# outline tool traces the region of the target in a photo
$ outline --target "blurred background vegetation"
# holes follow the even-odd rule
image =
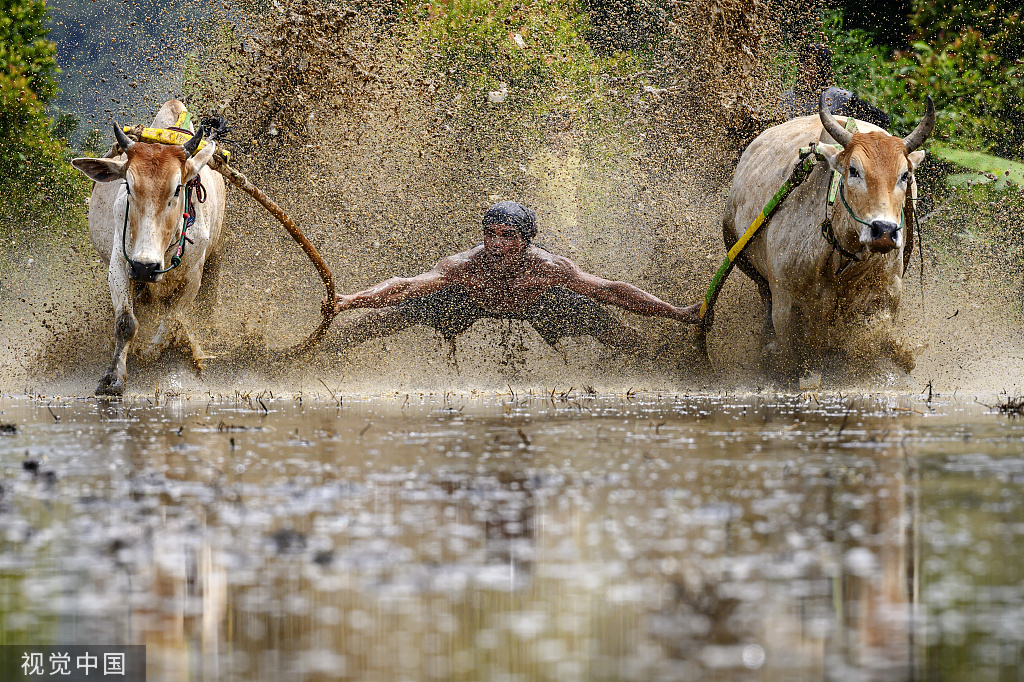
[[[854,23],[837,10],[824,15],[823,32],[832,37],[838,84],[856,91],[891,114],[896,128],[906,128],[921,117],[925,95],[931,95],[938,111],[935,141],[959,148],[993,152],[998,155],[1018,159],[1024,158],[1024,40],[1020,3],[1003,0],[973,0],[966,2],[935,3],[913,0],[905,17],[894,17],[894,23],[874,29],[865,22]]]

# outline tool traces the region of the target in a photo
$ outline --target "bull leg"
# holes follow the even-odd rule
[[[208,319],[219,304],[219,295],[221,271],[221,258],[214,254],[209,257],[204,264],[202,281],[204,285],[200,287],[195,302],[195,308],[198,314]]]
[[[124,393],[127,376],[126,361],[128,351],[138,329],[138,322],[133,312],[132,303],[132,287],[121,263],[116,263],[109,271],[108,280],[115,312],[115,346],[110,365],[100,380],[94,393],[98,395],[120,396]]]
[[[205,258],[197,266],[197,270],[190,274],[185,288],[180,297],[174,302],[172,309],[171,320],[177,323],[181,335],[180,339],[189,350],[194,364],[200,375],[204,368],[204,361],[215,357],[204,352],[199,342],[195,339],[182,318],[182,314],[186,307],[191,306],[199,291],[205,264]]]
[[[765,314],[762,332],[762,347],[767,346],[775,342],[775,329],[773,323],[772,308],[772,294],[768,281],[750,262],[741,251],[733,261],[733,265],[737,267],[755,283],[764,306]],[[723,236],[727,252],[735,245],[737,238],[732,234],[729,221],[723,221]]]
[[[188,348],[191,353],[192,359],[196,367],[197,372],[201,374],[204,369],[205,360],[214,359],[216,356],[205,353],[200,344],[195,338],[179,316],[178,319],[182,337],[181,342]]]
[[[798,324],[793,318],[796,313],[791,298],[787,295],[778,295],[772,301],[772,306],[769,311],[769,319],[765,327],[771,329],[771,338],[762,348],[762,357],[765,371],[781,379],[791,381],[796,376],[798,360],[794,345],[794,334],[797,330]]]
[[[168,311],[163,317],[156,333],[146,350],[147,356],[152,357],[158,356],[165,348],[175,344],[180,344],[189,350],[197,371],[201,373],[204,367],[204,361],[214,357],[205,353],[188,329],[182,317],[184,310],[193,303],[200,288],[203,263],[201,262],[194,269],[186,273],[186,283],[180,294],[170,303]]]
[[[741,253],[735,261],[736,266],[754,282],[757,288],[765,309],[765,314],[762,332],[762,345],[768,345],[775,340],[775,330],[772,313],[772,295],[769,283]]]
[[[775,293],[773,311],[773,321],[777,336],[770,349],[765,353],[766,367],[777,379],[794,387],[800,379],[812,379],[817,374],[818,380],[834,378],[830,373],[830,367],[845,364],[841,352],[824,351],[818,334],[811,325],[812,316],[816,314],[794,300],[787,292],[780,290]]]

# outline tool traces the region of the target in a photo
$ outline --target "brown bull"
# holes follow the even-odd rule
[[[819,163],[736,260],[736,264],[755,282],[767,310],[762,341],[766,368],[781,377],[791,379],[809,370],[836,368],[848,358],[856,331],[864,329],[869,317],[890,322],[900,302],[907,233],[905,204],[908,196],[917,196],[913,172],[924,160],[925,152],[917,149],[930,134],[936,117],[930,97],[925,117],[908,137],[900,139],[869,123],[857,120],[858,133],[845,130],[846,119],[835,119],[821,100],[818,116],[799,117],[764,131],[745,149],[734,175],[723,223],[723,232],[727,250],[735,243],[781,185],[789,178],[798,162],[800,149],[820,142],[828,163]],[[840,195],[830,213],[835,243],[827,241],[820,228],[826,213],[828,187],[834,170],[842,176]],[[890,356],[905,373],[913,368],[913,361]],[[834,141],[843,146],[841,150],[831,146]],[[894,348],[890,336],[885,345]]]
[[[182,146],[133,142],[115,125],[114,132],[124,153],[116,158],[75,158],[71,164],[96,182],[90,202],[89,217],[90,236],[97,253],[109,264],[108,280],[115,318],[115,349],[111,363],[94,392],[99,395],[122,395],[127,377],[126,355],[139,327],[134,311],[137,294],[147,288],[145,299],[163,304],[159,329],[140,354],[152,358],[173,341],[183,341],[190,349],[197,366],[201,368],[204,354],[179,317],[197,296],[206,262],[219,248],[225,205],[225,179],[207,166],[216,148],[212,141],[196,154],[203,136],[202,129]],[[164,104],[150,127],[170,128],[186,108],[174,99]],[[193,196],[193,220],[185,231],[186,194]],[[202,188],[188,185],[199,178]]]

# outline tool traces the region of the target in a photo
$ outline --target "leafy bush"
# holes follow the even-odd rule
[[[451,154],[475,165],[482,172],[515,158],[525,163],[539,138],[556,139],[570,130],[587,152],[602,156],[633,129],[624,122],[630,117],[631,97],[639,87],[637,75],[643,68],[641,60],[629,52],[598,53],[588,41],[590,22],[581,3],[553,0],[453,0],[447,3],[407,4],[401,20],[405,37],[402,61],[411,72],[418,73],[425,83],[444,138],[433,140]],[[589,144],[599,137],[603,141],[595,147]]]
[[[55,47],[46,37],[47,32],[44,25],[47,10],[42,0],[0,0],[0,131],[0,174],[8,178],[17,173],[31,172],[31,165],[43,158],[51,158],[57,149],[49,138],[45,106],[57,93],[55,76],[58,71],[54,57]]]
[[[59,214],[64,204],[62,200],[72,200],[81,196],[84,183],[75,181],[67,164],[67,143],[59,137],[68,133],[69,119],[62,120],[58,130],[50,131],[53,124],[46,112],[46,105],[57,95],[55,45],[47,39],[46,19],[47,9],[43,0],[0,0],[0,142],[0,210],[8,224],[22,222],[17,219],[38,213]]]
[[[873,45],[869,34],[859,30],[844,31],[839,13],[831,13],[825,16],[824,31],[832,36],[838,84],[856,92],[891,114],[895,133],[906,134],[924,113],[926,94],[933,98],[937,111],[937,123],[933,140],[955,147],[992,152],[999,155],[1024,158],[1020,129],[1024,122],[1024,75],[1015,61],[1020,52],[1022,37],[1019,10],[999,9],[986,3],[986,10],[977,9],[973,14],[961,5],[936,8],[920,0],[914,0],[915,10],[909,21],[913,34],[910,51],[893,53],[885,46]],[[986,30],[977,29],[972,22],[982,25]]]

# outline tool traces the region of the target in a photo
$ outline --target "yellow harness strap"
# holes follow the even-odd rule
[[[144,127],[139,136],[141,141],[149,143],[159,143],[171,145],[184,145],[192,136],[175,130]],[[186,110],[181,113],[173,127],[187,129],[190,121],[190,113]],[[230,159],[230,151],[223,149],[218,150],[218,154],[227,163]],[[138,129],[132,126],[122,128],[126,134]],[[204,140],[198,144],[197,151],[205,147],[208,143]]]

